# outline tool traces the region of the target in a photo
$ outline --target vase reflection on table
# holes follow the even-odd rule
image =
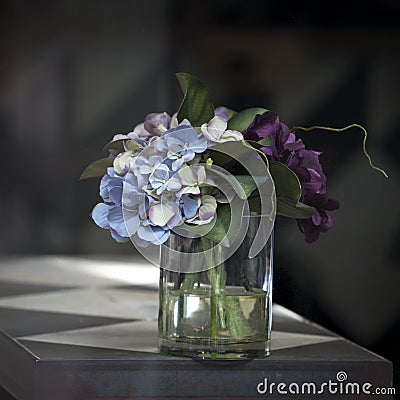
[[[218,252],[214,253],[209,265],[215,265],[207,270],[191,273],[175,272],[170,264],[169,248],[178,249],[188,252],[197,253],[212,245],[209,240],[203,238],[197,239],[186,238],[173,234],[161,253],[159,328],[159,348],[161,353],[170,355],[185,356],[204,359],[244,359],[262,357],[269,355],[270,348],[272,313],[273,234],[261,251],[254,258],[249,258],[249,251],[258,227],[259,218],[251,217],[245,239],[233,255],[221,263],[217,262]]]

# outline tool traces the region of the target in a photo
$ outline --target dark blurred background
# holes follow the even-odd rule
[[[116,244],[106,232],[96,227],[88,215],[98,200],[98,180],[79,182],[77,177],[89,162],[103,156],[102,147],[116,133],[128,132],[150,112],[165,111],[172,113],[177,109],[181,96],[174,72],[183,71],[199,76],[209,85],[215,104],[237,109],[258,105],[275,110],[288,125],[322,125],[341,127],[357,121],[369,130],[368,148],[375,162],[388,171],[389,179],[370,169],[361,151],[362,133],[356,129],[342,134],[306,133],[302,136],[308,146],[322,151],[331,195],[342,202],[333,230],[313,245],[306,244],[294,223],[276,227],[275,301],[394,361],[396,380],[400,375],[400,267],[399,263],[400,215],[400,128],[400,3],[394,0],[364,1],[360,7],[351,8],[351,2],[220,0],[198,2],[155,0],[39,1],[1,0],[0,68],[1,178],[0,211],[1,215],[0,252],[17,254],[134,254],[133,246]]]

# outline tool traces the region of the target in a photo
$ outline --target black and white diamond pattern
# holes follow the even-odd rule
[[[211,388],[202,384],[202,379],[208,380],[220,376],[216,384],[224,394],[230,392],[246,396],[254,389],[252,381],[268,373],[277,374],[282,368],[297,377],[312,374],[333,374],[334,369],[348,365],[356,375],[367,359],[375,361],[375,369],[384,366],[388,372],[382,376],[371,370],[380,379],[390,379],[390,364],[343,339],[278,305],[274,306],[274,324],[271,356],[248,363],[239,363],[231,371],[220,364],[214,366],[187,359],[159,355],[157,349],[158,269],[140,261],[118,262],[105,262],[67,257],[36,257],[0,260],[0,353],[0,384],[17,398],[30,399],[148,398],[148,393],[154,393],[152,398],[179,397],[181,389],[168,386],[176,379],[195,379],[191,384],[202,399],[214,393]],[[164,393],[154,387],[154,379],[159,381]],[[339,363],[338,367],[325,367],[333,360]],[[104,387],[104,379],[110,380]],[[235,381],[236,389],[230,387]],[[248,377],[243,384],[243,375]],[[190,398],[187,393],[182,398]]]

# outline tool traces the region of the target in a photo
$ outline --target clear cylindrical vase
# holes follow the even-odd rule
[[[161,253],[159,325],[159,349],[162,354],[184,356],[205,359],[245,359],[269,356],[270,346],[272,314],[273,233],[262,249],[255,257],[249,258],[249,249],[254,240],[258,225],[257,219],[252,218],[245,238],[238,248],[231,256],[221,263],[214,256],[213,267],[197,272],[177,272],[170,264],[172,258],[169,254],[169,249],[173,250],[197,253],[206,246],[213,246],[211,242],[204,238],[196,239],[172,235]]]

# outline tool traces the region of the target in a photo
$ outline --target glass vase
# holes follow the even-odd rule
[[[214,243],[203,238],[199,239],[187,238],[173,234],[161,252],[159,324],[159,349],[162,354],[208,359],[245,359],[269,356],[272,316],[273,233],[256,257],[249,258],[249,250],[257,230],[259,220],[252,217],[243,241],[234,253],[223,262],[219,262],[218,254],[213,254],[212,267],[198,272],[175,272],[171,264],[170,249],[196,254]]]

